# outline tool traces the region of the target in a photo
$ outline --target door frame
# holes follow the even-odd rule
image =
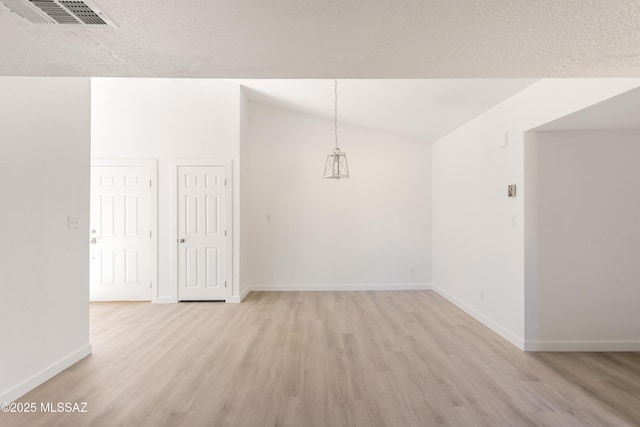
[[[158,196],[157,159],[126,159],[92,158],[89,166],[94,167],[148,167],[151,184],[149,207],[150,222],[149,223],[152,235],[150,241],[150,273],[151,287],[150,294],[152,303],[158,302]]]
[[[233,280],[233,192],[232,169],[233,165],[231,160],[224,161],[217,159],[205,158],[203,159],[173,159],[171,163],[170,224],[170,241],[172,249],[170,252],[170,275],[172,283],[171,288],[174,293],[173,302],[179,302],[178,251],[178,230],[179,226],[178,221],[178,168],[184,166],[219,166],[225,168],[225,191],[226,203],[225,216],[227,236],[226,243],[227,258],[225,264],[225,280],[227,283],[225,294],[225,302],[229,302],[232,296]]]

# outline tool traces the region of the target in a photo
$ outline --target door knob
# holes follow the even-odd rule
[[[182,237],[180,240],[179,238],[179,243],[184,243],[185,241],[184,237],[183,239]]]
[[[94,236],[92,239],[91,237],[90,244],[97,244],[97,240]]]

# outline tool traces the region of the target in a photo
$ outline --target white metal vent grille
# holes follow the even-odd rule
[[[55,21],[60,24],[79,24],[78,20],[73,17],[67,10],[52,0],[30,0],[30,2],[40,9]]]
[[[110,27],[117,28],[114,22],[90,0],[79,1],[65,0],[0,0],[3,3],[11,10],[31,22],[37,24],[47,24],[73,26]]]
[[[51,24],[51,19],[40,11],[35,8],[30,2],[26,2],[22,0],[1,0],[10,10],[21,16],[29,21],[33,23],[40,24]]]
[[[71,12],[82,22],[88,25],[108,25],[105,21],[85,3],[82,1],[59,1],[63,5]]]

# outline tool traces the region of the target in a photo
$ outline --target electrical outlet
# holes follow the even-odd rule
[[[415,267],[411,267],[410,270],[410,274],[413,276],[417,275],[416,274],[417,268]]]
[[[480,294],[479,296],[481,301],[484,301],[485,299],[485,292],[486,291],[482,290],[481,289]]]

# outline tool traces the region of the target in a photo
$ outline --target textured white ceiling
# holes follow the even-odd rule
[[[537,81],[530,79],[415,79],[411,80],[383,79],[360,79],[356,80],[338,80],[338,118],[342,122],[428,142],[434,142],[471,119]],[[291,80],[251,79],[235,81],[243,85],[250,100],[260,103],[297,111],[333,120],[334,108],[334,81],[301,79]]]
[[[257,79],[286,78],[308,79],[321,78],[370,79],[374,80],[344,80],[341,86],[340,121],[428,141],[434,140],[530,84],[529,80],[408,80],[375,80],[412,78],[431,79],[525,77],[640,76],[640,0],[545,0],[525,1],[503,0],[272,0],[96,0],[98,6],[118,24],[118,29],[74,29],[30,24],[0,4],[0,75],[169,77]],[[253,100],[329,118],[333,110],[331,81],[272,81],[244,81]]]
[[[73,29],[32,25],[0,5],[0,75],[179,77],[270,78],[415,78],[593,76],[640,76],[640,1],[634,0],[356,0],[346,1],[328,0],[180,0],[96,0],[97,4],[120,26],[117,30]]]

